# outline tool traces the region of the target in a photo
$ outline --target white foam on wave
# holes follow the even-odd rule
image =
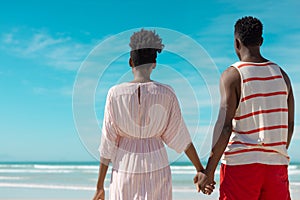
[[[174,170],[190,170],[188,169],[192,170],[195,170],[195,167],[193,166],[171,166],[171,169]]]
[[[289,165],[288,168],[288,170],[293,170],[298,168],[298,166],[296,165]]]
[[[27,188],[44,189],[54,189],[71,190],[83,190],[94,191],[95,189],[95,187],[81,186],[63,185],[52,185],[40,184],[36,184],[18,183],[0,183],[0,187],[18,188]],[[109,188],[104,188],[107,189]]]
[[[28,169],[0,169],[0,173],[71,173],[75,171],[72,170],[44,170]]]
[[[100,168],[98,166],[86,165],[34,165],[33,167],[36,169],[89,169],[96,170]]]
[[[300,170],[299,165],[289,165],[288,168],[288,174],[291,175],[299,175],[300,174]]]
[[[289,184],[293,186],[300,186],[300,182],[290,182]]]
[[[292,170],[294,171],[289,171],[288,174],[291,175],[299,175],[300,174],[300,170]]]
[[[196,171],[194,170],[190,171],[176,170],[172,170],[171,174],[196,174]]]
[[[16,180],[27,179],[24,177],[18,177],[4,176],[0,176],[0,180]]]
[[[32,165],[28,164],[0,164],[0,168],[25,168],[32,167]]]

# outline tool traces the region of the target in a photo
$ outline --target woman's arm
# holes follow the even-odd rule
[[[186,148],[185,153],[190,160],[193,164],[195,167],[198,173],[199,172],[204,172],[204,168],[201,163],[194,146],[192,142],[187,149]]]
[[[108,166],[102,163],[100,163],[99,172],[98,180],[97,185],[97,189],[105,187],[104,186],[104,182],[106,175],[108,167]]]
[[[102,163],[100,163],[98,179],[97,185],[97,189],[95,194],[93,200],[104,200],[105,198],[104,186],[104,182],[106,175],[108,167],[108,166]]]
[[[194,183],[196,184],[197,190],[199,192],[202,190],[203,193],[208,195],[212,193],[214,189],[214,183],[208,184],[207,183],[207,177],[205,173],[205,170],[201,163],[197,153],[193,144],[192,142],[185,151],[185,153],[190,160],[196,168],[197,174],[194,179]],[[203,185],[203,187],[200,186]]]
[[[99,148],[100,156],[100,162],[98,179],[97,186],[97,190],[93,199],[94,200],[104,200],[104,182],[109,164],[111,158],[115,155],[117,147],[117,139],[118,137],[115,125],[114,124],[112,104],[111,89],[110,89],[107,96],[104,113],[104,118],[102,127],[102,131],[101,140]]]

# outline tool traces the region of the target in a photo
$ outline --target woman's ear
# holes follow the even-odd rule
[[[155,69],[156,67],[156,62],[152,63],[152,69]]]
[[[129,61],[129,65],[130,67],[134,67],[134,65],[132,59],[130,57]]]

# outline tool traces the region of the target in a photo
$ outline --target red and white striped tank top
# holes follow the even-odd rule
[[[236,165],[258,163],[273,165],[288,165],[289,159],[286,148],[288,132],[288,109],[287,100],[288,92],[287,87],[279,66],[271,62],[260,63],[242,62],[238,62],[232,65],[236,68],[240,74],[241,80],[241,95],[239,104],[233,122],[233,128],[229,143],[222,157],[222,163],[229,165]]]

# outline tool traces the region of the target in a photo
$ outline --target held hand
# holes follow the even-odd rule
[[[206,194],[210,195],[213,191],[215,188],[216,181],[215,183],[214,179],[214,175],[210,176],[209,174],[207,177],[207,183],[204,187],[204,189],[203,193]]]
[[[209,195],[212,193],[215,188],[215,186],[216,182],[214,180],[213,182],[205,185],[204,190],[202,190],[203,193]]]
[[[201,172],[197,172],[196,176],[194,178],[194,184],[196,184],[197,191],[200,192],[201,190],[204,191],[205,186],[207,183],[207,177],[205,173]]]
[[[196,176],[194,178],[194,182],[196,185],[197,190],[198,192],[202,191],[205,194],[210,195],[212,193],[215,188],[216,181],[215,183],[214,178],[215,177],[210,177],[206,176],[206,174],[202,172],[198,172]]]
[[[98,188],[93,198],[93,200],[105,200],[105,192],[103,188],[99,188],[99,190]]]

